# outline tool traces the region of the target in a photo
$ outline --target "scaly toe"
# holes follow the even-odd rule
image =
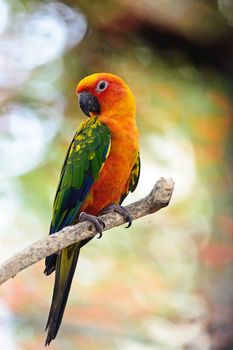
[[[127,228],[129,228],[132,224],[132,217],[130,213],[127,208],[122,206],[119,204],[113,204],[103,210],[102,213],[102,214],[113,213],[111,212],[116,212],[123,216],[123,217],[128,224],[126,227]]]
[[[105,224],[103,220],[99,218],[97,218],[98,223],[99,223],[101,228],[101,232],[98,231],[99,235],[98,234],[97,239],[100,239],[102,236],[102,230],[105,228]],[[102,228],[103,226],[103,229]]]
[[[93,215],[88,214],[84,212],[81,212],[79,216],[79,222],[82,222],[87,221],[93,224],[96,230],[99,234],[100,235],[96,238],[101,238],[102,236],[102,232],[105,227],[105,224],[102,219],[99,218]]]

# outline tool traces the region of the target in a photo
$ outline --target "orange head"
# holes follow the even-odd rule
[[[135,117],[135,106],[134,99],[133,95],[128,86],[122,79],[115,75],[107,73],[98,73],[88,76],[81,80],[77,86],[76,91],[78,95],[80,107],[85,114],[90,117],[95,116],[100,116],[100,118],[105,116],[119,118],[123,116],[131,116]]]

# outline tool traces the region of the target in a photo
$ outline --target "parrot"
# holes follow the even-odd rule
[[[121,205],[127,195],[136,189],[139,179],[140,171],[139,134],[136,122],[136,109],[134,97],[128,85],[119,76],[109,73],[95,73],[83,78],[78,84],[76,90],[79,105],[82,111],[88,118],[82,122],[74,136],[68,149],[61,171],[60,178],[53,205],[53,212],[49,234],[53,234],[67,226],[84,221],[91,222],[101,237],[104,224],[98,216],[103,213],[118,212],[123,216],[129,227],[132,222],[132,218],[128,210]],[[47,335],[45,345],[47,346],[55,339],[61,324],[78,259],[80,250],[92,237],[62,249],[58,252],[47,257],[45,261],[45,267],[44,274],[49,275],[55,271],[55,279],[51,305],[46,326]]]

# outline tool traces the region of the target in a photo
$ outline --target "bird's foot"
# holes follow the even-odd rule
[[[97,217],[93,215],[88,214],[84,212],[81,212],[79,216],[79,220],[77,221],[82,222],[87,221],[92,223],[94,226],[96,230],[99,234],[100,235],[96,238],[101,238],[102,236],[102,232],[105,227],[105,224],[103,220],[98,217]]]
[[[104,209],[101,213],[102,214],[104,214],[116,212],[123,216],[123,217],[128,224],[126,227],[127,228],[129,228],[132,224],[132,217],[130,213],[127,208],[122,206],[119,204],[112,204]]]

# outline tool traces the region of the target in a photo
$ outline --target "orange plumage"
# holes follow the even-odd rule
[[[85,211],[91,214],[96,215],[104,208],[113,203],[119,203],[122,194],[128,192],[127,181],[130,175],[133,166],[137,160],[139,147],[138,140],[138,130],[136,125],[134,97],[126,84],[119,78],[111,74],[94,74],[82,80],[77,87],[77,93],[84,91],[88,91],[97,97],[101,106],[101,112],[98,119],[109,128],[111,136],[111,145],[110,152],[102,169],[99,178],[93,185],[87,198],[81,207],[81,211]],[[107,90],[101,94],[94,90],[99,79],[108,81],[113,87],[111,90]]]
[[[62,169],[60,182],[55,196],[53,216],[50,231],[50,235],[66,226],[81,220],[80,212],[85,212],[90,221],[97,225],[98,218],[94,218],[93,215],[98,215],[101,210],[113,205],[120,204],[128,193],[136,188],[139,176],[140,167],[138,137],[138,132],[135,119],[135,106],[133,94],[123,80],[113,74],[99,73],[84,78],[78,85],[76,90],[81,108],[90,118],[83,122],[74,137],[70,146]],[[71,284],[79,254],[80,248],[90,240],[86,240],[65,249],[58,253],[46,258],[46,267],[45,271],[47,275],[56,270],[55,281],[52,303],[47,323],[48,333],[45,345],[50,345],[51,340],[55,338],[61,323]]]

